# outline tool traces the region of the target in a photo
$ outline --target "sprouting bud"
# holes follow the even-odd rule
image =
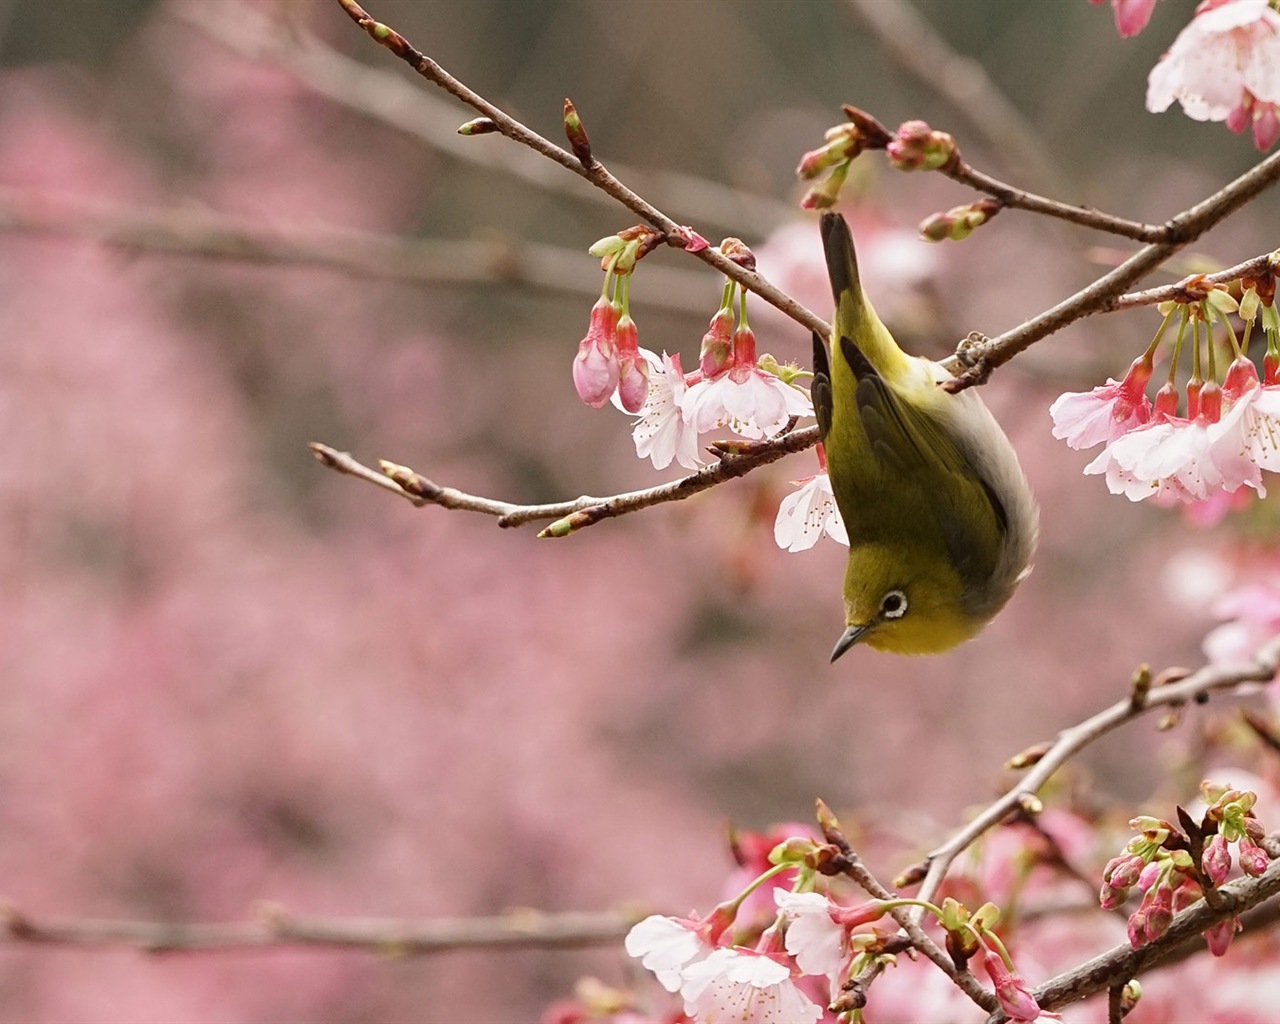
[[[1108,862],[1103,871],[1103,880],[1116,889],[1128,889],[1137,883],[1139,877],[1145,866],[1145,862],[1141,856],[1130,854],[1122,854]]]
[[[1037,764],[1048,752],[1052,746],[1052,741],[1043,741],[1027,748],[1015,755],[1006,762],[1004,768],[1012,770],[1021,770]]]
[[[595,162],[592,153],[589,138],[574,105],[570,99],[566,98],[564,102],[563,115],[565,132],[573,153],[584,167],[590,167]]]
[[[811,856],[818,845],[810,837],[797,836],[786,839],[772,848],[768,856],[769,863],[776,865],[785,863],[790,864],[804,864],[807,857]]]
[[[1102,883],[1099,894],[1099,904],[1101,909],[1108,910],[1117,908],[1125,902],[1128,896],[1128,889],[1117,888],[1107,883]]]
[[[1121,994],[1120,1007],[1122,1018],[1134,1009],[1141,999],[1143,994],[1142,986],[1137,979],[1131,979],[1124,987]]]
[[[811,210],[829,209],[835,206],[849,170],[850,163],[846,162],[836,166],[824,181],[808,190],[802,199],[800,205],[802,209]]]
[[[824,835],[828,836],[833,832],[837,832],[841,829],[838,820],[827,804],[820,798],[815,800],[817,822]]]
[[[1127,927],[1127,935],[1131,948],[1137,949],[1146,943],[1146,913],[1141,907],[1128,918]]]
[[[923,120],[912,120],[902,124],[886,148],[890,162],[897,168],[904,171],[925,170],[935,170],[958,158],[958,148],[953,137],[945,132],[935,131]]]
[[[589,247],[588,253],[594,257],[599,258],[606,263],[622,251],[627,243],[618,233],[600,239]],[[606,264],[602,269],[608,269]]]
[[[1143,901],[1146,909],[1145,934],[1147,942],[1155,941],[1167,930],[1173,919],[1173,886],[1167,883],[1155,886]]]
[[[842,109],[849,121],[856,126],[863,140],[865,149],[884,149],[894,138],[893,134],[871,114],[849,104],[843,104]]]
[[[457,134],[464,136],[477,136],[499,132],[500,128],[493,120],[487,117],[478,117],[463,124],[456,130]]]
[[[709,242],[697,232],[687,225],[680,225],[670,233],[670,237],[679,241],[682,248],[688,252],[695,253],[709,248]]]
[[[966,238],[978,227],[986,223],[999,212],[1002,207],[999,201],[987,198],[934,215],[924,219],[919,226],[920,234],[928,241],[961,240]]]
[[[796,169],[797,176],[803,180],[810,180],[817,177],[825,171],[838,165],[852,160],[862,150],[862,138],[856,126],[852,124],[843,124],[830,129],[826,134],[826,145],[805,153]]]
[[[1242,320],[1250,322],[1256,319],[1261,302],[1256,286],[1252,284],[1244,290],[1239,306],[1239,315]]]
[[[724,238],[718,247],[720,252],[725,258],[749,271],[754,271],[756,267],[756,257],[753,251],[740,239],[733,237]]]

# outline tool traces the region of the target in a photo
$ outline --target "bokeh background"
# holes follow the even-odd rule
[[[1159,323],[1150,310],[1082,321],[1002,369],[984,392],[1021,454],[1044,509],[1036,573],[983,637],[944,657],[905,660],[860,649],[831,667],[844,552],[829,540],[795,556],[774,547],[772,516],[790,481],[815,471],[811,451],[705,495],[547,542],[468,513],[419,508],[316,465],[309,440],[407,464],[449,486],[524,503],[617,492],[671,478],[636,460],[625,417],[579,403],[568,370],[600,277],[585,247],[635,218],[496,136],[459,140],[451,130],[472,115],[363,36],[332,1],[18,4],[0,8],[0,475],[0,892],[29,914],[204,922],[249,918],[262,900],[298,914],[427,918],[639,906],[681,913],[716,902],[730,867],[725,830],[807,818],[821,795],[865,843],[872,866],[889,878],[998,791],[1005,758],[1121,696],[1137,663],[1198,665],[1211,602],[1240,547],[1236,519],[1207,530],[1170,511],[1130,504],[1079,472],[1088,459],[1050,438],[1051,399],[1121,373]],[[813,218],[800,212],[793,166],[851,101],[891,125],[916,116],[955,133],[971,162],[1024,185],[1141,220],[1161,221],[1209,193],[1257,159],[1246,137],[1143,109],[1146,73],[1194,7],[1167,0],[1142,37],[1119,40],[1107,6],[935,0],[913,8],[963,62],[938,62],[919,34],[877,34],[857,4],[370,0],[370,9],[468,84],[555,140],[564,96],[575,99],[599,156],[660,207],[713,239],[737,234],[760,252],[762,269],[826,315]],[[530,1021],[588,972],[615,983],[625,976],[621,950],[453,953],[402,959],[309,950],[165,956],[12,945],[0,951],[0,1021]],[[873,296],[915,350],[942,357],[971,329],[996,335],[1086,283],[1111,258],[1108,239],[1011,211],[961,245],[931,247],[910,237],[919,219],[972,197],[938,176],[893,174],[873,156],[850,204]],[[1144,722],[1094,746],[1056,792],[1059,805],[1105,819],[1192,798],[1217,726],[1199,710],[1168,734]],[[641,266],[632,293],[643,346],[694,356],[720,284],[700,263],[665,249]],[[1278,197],[1265,196],[1196,246],[1225,265],[1274,248]],[[472,243],[413,261],[414,283],[351,269],[379,246],[369,235]],[[215,225],[272,233],[305,251],[292,260],[237,259],[163,250],[219,248]],[[756,307],[760,349],[805,361],[806,333]],[[126,246],[94,240],[110,219],[142,226]]]

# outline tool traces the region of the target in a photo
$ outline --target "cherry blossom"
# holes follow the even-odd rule
[[[625,311],[618,321],[616,330],[619,380],[616,393],[623,410],[630,413],[639,413],[649,393],[649,364],[638,352],[638,332],[635,322]]]
[[[685,1012],[702,1024],[815,1024],[823,1016],[823,1009],[800,990],[792,978],[790,969],[767,954],[740,948],[722,948],[714,951],[704,959],[685,968],[683,985],[680,990],[685,1003]]]
[[[1229,620],[1211,631],[1204,639],[1203,650],[1210,662],[1217,665],[1241,665],[1251,662],[1259,647],[1280,630],[1280,589],[1269,583],[1252,583],[1231,591],[1219,599],[1214,608],[1216,616]]]
[[[726,369],[691,386],[684,394],[681,405],[684,416],[700,434],[724,425],[745,437],[753,439],[772,437],[781,431],[792,416],[812,416],[812,403],[806,393],[756,365],[754,334],[749,327],[740,326],[734,333],[732,361]]]
[[[652,915],[632,926],[626,937],[624,946],[629,956],[639,959],[644,967],[654,973],[660,983],[671,993],[680,990],[684,981],[684,971],[688,966],[701,960],[710,950],[699,929],[699,923],[691,920]]]
[[[666,469],[674,460],[686,468],[697,469],[703,464],[699,456],[697,432],[681,411],[681,402],[687,388],[687,379],[681,369],[680,356],[664,354],[660,357],[645,349],[639,349],[639,356],[646,363],[647,396],[639,409],[632,435],[638,457],[650,459],[655,469]],[[625,412],[621,397],[615,393],[613,405]],[[701,379],[701,375],[695,371],[693,379]]]
[[[846,529],[836,504],[829,476],[825,471],[794,482],[799,488],[782,498],[774,526],[774,538],[779,547],[791,553],[812,548],[824,534],[847,546],[849,541]]]
[[[1266,151],[1280,134],[1275,105],[1280,101],[1280,17],[1265,0],[1233,0],[1224,3],[1204,4],[1150,73],[1146,103],[1151,112],[1163,112],[1177,99],[1188,116],[1196,120],[1224,121],[1231,130],[1239,133],[1251,125],[1256,148]]]
[[[1084,449],[1101,443],[1113,441],[1151,419],[1151,404],[1144,391],[1152,372],[1152,360],[1148,355],[1135,361],[1122,381],[1108,379],[1107,383],[1086,393],[1064,393],[1051,405],[1049,412],[1054,422],[1053,437],[1065,440],[1071,448]]]
[[[830,977],[839,972],[846,950],[846,930],[833,916],[835,906],[827,896],[817,893],[798,893],[775,890],[774,897],[778,909],[788,922],[785,938],[785,950],[794,957],[798,966],[805,974]]]

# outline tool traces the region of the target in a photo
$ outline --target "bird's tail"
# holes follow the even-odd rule
[[[878,317],[863,292],[851,231],[843,216],[837,213],[826,213],[821,216],[820,226],[826,262],[836,307],[833,323],[832,358],[837,361],[841,359],[842,338],[847,338],[880,373],[894,378],[905,374],[903,367],[907,358]]]

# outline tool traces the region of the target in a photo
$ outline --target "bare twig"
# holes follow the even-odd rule
[[[721,454],[719,461],[681,479],[645,489],[604,497],[585,496],[551,504],[523,505],[482,497],[439,485],[404,466],[382,460],[380,472],[362,464],[349,454],[314,441],[309,446],[322,465],[367,481],[403,497],[418,506],[430,504],[446,508],[478,512],[497,517],[499,527],[515,527],[538,521],[557,520],[538,536],[563,536],[599,521],[671,501],[681,500],[811,446],[819,440],[816,425],[750,446],[743,454]]]
[[[918,895],[921,900],[931,901],[955,858],[985,832],[1030,802],[1038,802],[1035,795],[1057,770],[1079,751],[1110,731],[1158,707],[1184,704],[1214,690],[1229,690],[1246,683],[1267,682],[1274,678],[1280,663],[1280,636],[1261,647],[1251,665],[1236,667],[1206,666],[1178,681],[1152,688],[1138,706],[1128,697],[1084,721],[1061,732],[1056,741],[1017,784],[941,845],[929,853],[920,866],[927,870]]]
[[[571,948],[616,943],[639,917],[611,912],[550,914],[532,910],[517,910],[498,917],[426,920],[293,917],[274,907],[264,907],[257,921],[214,923],[186,923],[35,917],[11,907],[4,912],[0,940],[19,943],[89,947],[132,947],[149,952],[202,951],[294,947],[362,950],[382,954],[422,955],[477,948]]]
[[[129,206],[0,186],[0,230],[78,237],[128,249],[266,264],[282,264],[325,267],[358,277],[415,283],[456,284],[502,281],[590,296],[599,293],[599,272],[594,261],[583,252],[513,240],[483,242],[408,239],[316,223],[264,227],[259,221],[232,217],[193,207],[170,209]],[[645,267],[646,304],[682,313],[706,313],[706,292],[686,275],[666,267]]]
[[[574,154],[554,144],[515,119],[455,78],[392,28],[376,21],[354,0],[337,0],[350,17],[374,39],[408,64],[418,73],[494,122],[501,134],[581,177],[662,232],[668,243],[679,248],[685,248],[686,238],[679,224],[624,184],[596,159],[585,165]],[[709,246],[691,254],[753,292],[801,325],[826,337],[831,332],[828,324],[757,273],[744,268]]]

